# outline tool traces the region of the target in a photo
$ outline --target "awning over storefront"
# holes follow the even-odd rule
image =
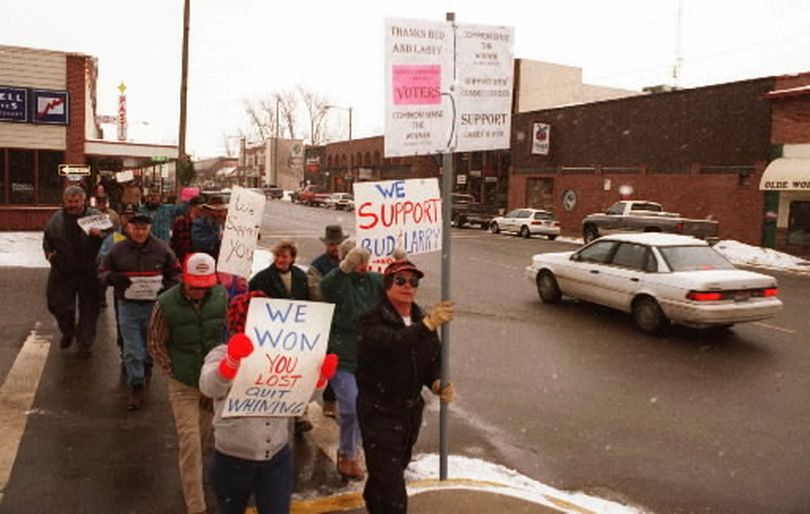
[[[771,191],[810,191],[810,145],[785,145],[783,152],[784,156],[776,159],[767,166],[761,178],[759,189]]]

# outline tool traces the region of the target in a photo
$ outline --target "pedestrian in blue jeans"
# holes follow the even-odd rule
[[[152,360],[146,349],[146,342],[153,306],[159,293],[176,283],[181,269],[173,252],[165,242],[151,235],[151,218],[143,214],[135,214],[127,222],[126,239],[114,244],[110,251],[103,259],[99,268],[99,276],[104,284],[113,285],[118,309],[118,320],[123,342],[123,355],[128,377],[129,392],[126,408],[131,411],[139,409],[142,401],[145,382],[151,375]]]

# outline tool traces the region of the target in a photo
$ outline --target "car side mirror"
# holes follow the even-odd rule
[[[580,261],[580,257],[579,254],[573,254],[572,256],[571,254],[570,260],[575,261]]]

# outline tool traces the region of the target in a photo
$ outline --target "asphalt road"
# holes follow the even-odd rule
[[[460,393],[452,406],[450,452],[487,459],[515,469],[535,479],[565,490],[581,490],[657,512],[810,512],[810,466],[810,404],[810,350],[803,335],[810,332],[810,321],[805,313],[810,277],[778,273],[785,310],[767,322],[744,324],[722,332],[675,327],[663,336],[651,337],[636,331],[629,316],[573,300],[550,306],[540,303],[533,285],[522,277],[533,253],[570,250],[570,244],[489,234],[476,229],[452,230],[452,296],[457,302],[458,315],[451,328],[451,377]],[[324,225],[340,218],[345,226],[353,226],[352,217],[342,213],[281,203],[268,204],[264,225],[266,234],[320,234]],[[440,298],[440,255],[413,257],[429,273],[416,299],[428,306]],[[416,449],[427,452],[438,451],[435,408]],[[304,236],[300,261],[308,261],[320,248]]]
[[[489,234],[476,229],[452,230],[452,296],[457,302],[457,318],[451,325],[451,376],[459,393],[450,410],[450,452],[498,463],[560,489],[583,491],[661,513],[789,513],[810,511],[810,447],[810,378],[810,352],[804,338],[810,327],[806,309],[810,277],[778,275],[785,311],[768,322],[742,325],[722,334],[676,327],[661,338],[638,333],[628,316],[572,300],[551,306],[540,304],[534,286],[523,278],[523,270],[533,253],[572,249],[572,244]],[[95,356],[87,362],[51,346],[9,481],[0,504],[0,513],[49,512],[181,512],[182,504],[176,468],[176,441],[163,380],[153,379],[145,408],[134,415],[123,410],[125,390],[118,366],[111,313],[103,316]],[[5,269],[0,274],[0,338],[0,381],[4,381],[27,334],[34,328],[57,341],[54,324],[44,307],[45,270]],[[306,264],[323,250],[319,239],[326,224],[339,222],[352,233],[354,215],[274,201],[267,204],[260,246],[269,247],[280,238],[291,237],[300,242],[299,262]],[[308,437],[296,441],[296,498],[329,495],[342,487],[331,462]],[[416,301],[428,306],[439,299],[440,255],[413,256],[427,274]],[[438,404],[431,401],[416,452],[438,452]]]

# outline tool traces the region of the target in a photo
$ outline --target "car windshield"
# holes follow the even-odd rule
[[[690,271],[705,270],[728,269],[735,269],[734,265],[727,260],[718,252],[708,246],[674,246],[670,247],[659,247],[659,250],[672,271]]]

